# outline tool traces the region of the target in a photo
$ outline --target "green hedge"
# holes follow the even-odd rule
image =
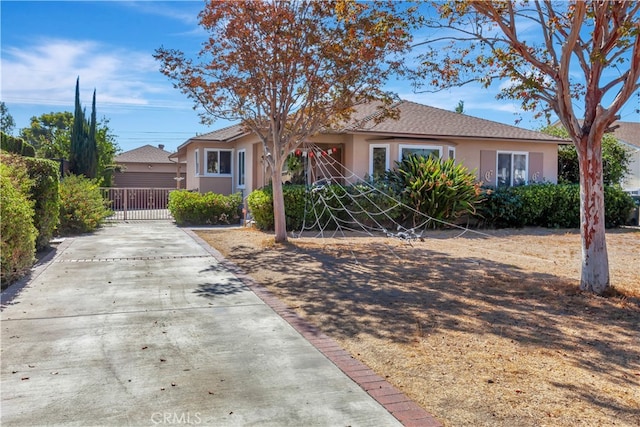
[[[102,195],[96,180],[92,180],[83,176],[69,175],[63,178],[60,184],[60,220],[58,230],[62,235],[70,235],[84,233],[93,231],[102,225],[105,219],[113,213],[107,208],[107,204]]]
[[[35,157],[35,148],[30,144],[24,141],[23,139],[8,135],[3,132],[0,132],[0,148],[6,152],[16,154],[22,156]]]
[[[253,220],[258,228],[262,230],[273,230],[274,226],[273,197],[271,187],[264,187],[266,188],[256,189],[250,193],[247,198],[247,204]],[[285,212],[286,210],[286,204],[285,206]]]
[[[0,255],[0,280],[3,288],[27,274],[35,259],[37,231],[33,223],[34,210],[33,203],[29,198],[31,182],[24,170],[10,165],[0,164],[0,237],[1,242]]]
[[[495,189],[486,189],[484,201],[480,206],[478,214],[486,225],[498,228],[505,227],[539,226],[550,228],[578,228],[580,224],[580,192],[579,185],[573,184],[537,184],[532,185]],[[605,186],[605,227],[610,228],[624,225],[630,213],[634,206],[632,198],[618,187]]]
[[[238,193],[226,196],[210,192],[203,194],[186,190],[178,190],[170,192],[168,208],[178,225],[203,225],[234,224],[239,223],[241,215],[242,203],[242,195]]]
[[[2,154],[0,157],[0,161],[5,164],[10,164],[18,168],[25,170],[27,174],[32,181],[29,194],[30,199],[34,201],[34,224],[39,233],[36,242],[36,250],[40,251],[48,246],[50,241],[54,234],[59,221],[60,202],[59,191],[59,164],[51,160],[14,155]]]
[[[479,198],[483,200],[477,204],[475,216],[479,224],[487,227],[500,228],[535,226],[551,228],[578,228],[580,224],[580,194],[578,185],[570,184],[535,184],[533,185],[494,189],[484,189]],[[373,226],[371,217],[363,213],[373,204],[388,210],[389,217],[376,222],[381,225],[390,228],[385,221],[400,223],[406,227],[411,227],[411,212],[397,204],[394,209],[392,197],[401,201],[401,196],[395,195],[399,190],[394,190],[382,182],[378,182],[370,200],[360,198],[357,205],[343,205],[351,198],[342,197],[348,192],[358,193],[364,190],[357,185],[346,187],[333,184],[320,187],[310,191],[303,185],[283,185],[287,230],[301,230],[304,221],[306,227],[316,229],[320,226],[329,229],[335,228],[336,224],[331,222],[332,216],[340,220],[353,221],[354,218],[346,214],[347,209],[363,224]],[[605,187],[605,224],[608,229],[625,224],[634,206],[633,199],[618,187]],[[274,225],[273,210],[273,199],[271,186],[253,191],[247,198],[247,203],[257,227],[264,230],[273,230]],[[324,202],[315,212],[309,208],[321,195]]]
[[[635,207],[635,203],[632,197],[617,186],[605,186],[605,223],[606,227],[611,228],[618,227],[626,224],[632,211]]]

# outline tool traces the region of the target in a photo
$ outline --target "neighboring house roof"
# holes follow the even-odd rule
[[[169,158],[170,152],[163,150],[164,146],[156,147],[149,145],[144,145],[144,146],[128,151],[122,153],[115,157],[115,163],[174,163]]]
[[[619,140],[623,142],[640,148],[640,122],[629,122],[617,121],[619,122],[614,122],[613,126],[618,125],[619,127],[614,130],[613,135]]]
[[[336,132],[341,133],[363,133],[380,134],[418,138],[475,138],[519,140],[558,143],[566,143],[567,140],[538,132],[458,113],[407,101],[400,101],[392,107],[399,109],[399,119],[388,118],[377,124],[375,119],[380,115],[379,103],[370,103],[357,106],[350,121],[336,130],[327,130],[328,133]],[[178,151],[190,143],[198,140],[207,141],[229,142],[248,134],[242,127],[238,124],[193,137],[178,147]]]

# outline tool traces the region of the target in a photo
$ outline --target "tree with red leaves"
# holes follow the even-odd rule
[[[393,1],[359,2],[352,0],[314,1],[253,0],[249,1],[209,1],[199,16],[201,25],[210,35],[195,59],[187,57],[184,52],[160,47],[154,57],[162,63],[161,71],[173,81],[175,86],[195,101],[205,112],[200,116],[205,124],[217,118],[240,122],[246,130],[258,136],[262,143],[266,160],[272,177],[276,242],[284,242],[287,238],[281,175],[287,156],[307,139],[333,123],[348,119],[358,104],[378,100],[384,113],[392,114],[389,109],[394,97],[382,89],[384,82],[394,73],[401,69],[401,55],[407,51],[411,38],[408,25]]]

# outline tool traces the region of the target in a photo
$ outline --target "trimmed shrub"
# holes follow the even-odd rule
[[[635,202],[631,195],[622,190],[619,186],[605,186],[605,226],[608,228],[614,228],[626,224],[629,217],[635,206]]]
[[[575,228],[579,227],[580,219],[580,208],[579,187],[575,185],[560,184],[560,185],[545,183],[514,187],[512,189],[513,193],[520,197],[524,207],[522,214],[525,225],[538,226],[549,228]]]
[[[480,220],[481,223],[488,227],[501,228],[520,228],[524,226],[523,202],[521,198],[513,192],[511,188],[497,188],[499,189],[486,188],[483,192],[483,200],[479,206],[476,215]]]
[[[346,218],[345,208],[342,204],[343,197],[348,189],[337,184],[325,185],[309,191],[305,185],[283,185],[283,192],[287,230],[301,230],[304,224],[305,228],[317,229],[320,225],[324,228],[331,229],[336,227],[336,223],[331,221],[333,215],[342,219]],[[272,187],[268,186],[253,191],[247,198],[247,203],[253,219],[260,230],[274,230],[273,197]],[[319,209],[313,210],[312,206],[318,207],[317,203],[321,195],[325,204]]]
[[[177,190],[170,193],[168,208],[178,225],[202,225],[235,224],[239,222],[241,214],[242,196],[238,193],[226,196],[210,192],[203,194],[186,190]]]
[[[1,131],[0,136],[0,148],[8,153],[12,153],[17,155],[31,157],[35,157],[35,148],[30,144],[24,141],[23,139],[8,135]]]
[[[257,227],[262,230],[273,230],[274,226],[273,196],[271,187],[266,187],[254,190],[247,196],[247,204],[253,220],[254,220]]]
[[[487,225],[499,228],[506,227],[538,226],[550,228],[578,228],[580,224],[580,190],[578,184],[535,184],[524,186],[512,187],[486,191],[486,197],[480,208],[479,213]],[[632,198],[618,187],[605,186],[605,227],[610,228],[624,225],[630,213],[634,206]]]
[[[0,164],[0,235],[1,239],[0,258],[0,281],[4,287],[27,274],[35,259],[35,243],[38,232],[33,224],[33,203],[29,198],[28,193],[31,182],[24,171],[4,164]]]
[[[34,223],[38,232],[38,236],[36,242],[36,250],[40,251],[48,246],[49,242],[53,236],[59,220],[60,207],[59,184],[59,176],[58,165],[55,161],[43,159],[13,155],[3,154],[0,157],[0,161],[5,164],[10,164],[16,167],[24,169],[32,181],[29,194],[29,198],[34,201],[34,208],[35,212]]]
[[[83,176],[69,175],[62,179],[60,186],[60,221],[58,229],[59,233],[63,235],[70,235],[84,233],[93,231],[102,225],[105,219],[113,213],[107,207],[107,203],[103,198],[96,180],[91,180]]]
[[[273,191],[271,186],[267,186],[253,191],[247,198],[247,203],[253,219],[259,229],[266,230],[274,230]],[[304,221],[306,197],[307,191],[304,185],[291,184],[283,186],[283,194],[285,207],[286,223],[287,230],[296,230],[301,228]]]
[[[301,230],[304,220],[305,228],[319,228],[334,229],[337,224],[331,222],[332,217],[349,222],[356,220],[365,225],[389,227],[392,222],[402,223],[409,228],[419,214],[395,203],[410,190],[402,191],[401,180],[374,183],[378,191],[372,191],[369,199],[360,197],[356,198],[344,197],[348,192],[358,196],[366,189],[363,184],[346,187],[334,184],[321,186],[308,191],[302,185],[287,185],[283,187],[287,225],[288,230]],[[472,197],[472,187],[464,186],[468,204],[463,204],[464,209],[473,208],[474,216],[485,226],[499,228],[534,226],[553,228],[578,228],[580,224],[580,199],[579,186],[571,184],[536,184],[532,185],[495,189],[486,188],[476,198]],[[618,187],[605,187],[605,212],[607,229],[625,224],[634,206],[633,199]],[[270,186],[254,191],[247,198],[249,208],[258,228],[265,230],[274,230],[272,190]],[[427,200],[418,204],[422,208],[430,207],[434,201],[445,204],[450,202],[448,197],[426,194]],[[440,216],[435,217],[445,221],[446,208],[437,203],[434,208]],[[368,212],[380,212],[382,208],[390,217],[373,218]],[[425,186],[441,187],[432,182],[416,179],[414,183],[420,182]],[[321,196],[324,204],[317,203]],[[427,210],[426,215],[435,216]],[[317,206],[313,211],[309,206]]]

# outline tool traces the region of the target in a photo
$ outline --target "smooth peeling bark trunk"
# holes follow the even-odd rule
[[[606,245],[604,189],[602,170],[602,154],[600,142],[587,141],[586,135],[578,148],[581,179],[580,180],[581,226],[582,255],[580,289],[600,295],[606,292],[610,285],[608,254]]]
[[[279,171],[276,173],[272,173],[273,208],[274,218],[275,242],[278,243],[283,243],[287,241],[286,218],[282,183],[281,180],[281,174]]]

